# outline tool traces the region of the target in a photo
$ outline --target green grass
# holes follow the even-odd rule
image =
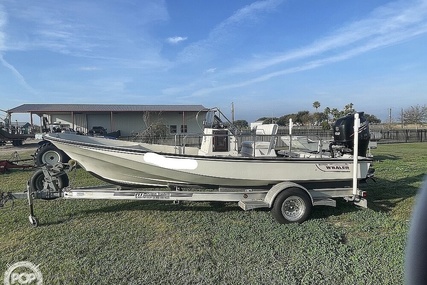
[[[369,209],[360,209],[353,205],[338,201],[336,208],[315,207],[310,220],[300,225],[280,225],[275,222],[268,211],[244,211],[232,203],[216,208],[207,203],[183,203],[176,205],[168,202],[93,200],[71,200],[35,201],[35,210],[41,225],[37,228],[32,228],[27,220],[28,212],[25,200],[16,201],[13,210],[10,203],[0,210],[0,272],[4,272],[9,264],[24,260],[39,264],[46,284],[403,284],[404,253],[410,217],[416,194],[427,171],[427,144],[408,144],[381,145],[374,152],[377,183],[371,182],[362,188],[368,191]],[[0,189],[10,191],[25,189],[26,180],[31,176],[32,171],[14,171],[9,174],[0,174]],[[76,186],[91,185],[99,182],[79,169],[72,183]]]

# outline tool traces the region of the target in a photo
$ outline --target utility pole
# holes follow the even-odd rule
[[[231,103],[231,107],[232,119],[231,117],[232,121],[233,125],[234,124],[235,118],[234,114],[235,116],[234,103],[234,102]]]

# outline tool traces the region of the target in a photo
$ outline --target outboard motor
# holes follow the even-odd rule
[[[332,156],[337,156],[338,153],[345,154],[354,154],[354,114],[350,114],[346,116],[338,119],[333,126],[333,133],[334,141],[330,145],[330,151]],[[364,112],[359,112],[360,123],[359,134],[358,151],[358,155],[361,156],[366,157],[370,138],[369,126],[368,122],[364,116]]]

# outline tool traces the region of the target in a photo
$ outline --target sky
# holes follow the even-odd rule
[[[415,105],[427,105],[427,0],[382,1],[302,0],[219,0],[211,1],[189,0],[107,0],[103,1],[69,0],[60,1],[52,0],[0,0],[0,109],[7,110],[28,103],[127,104],[159,105],[164,104],[200,104],[206,107],[218,107],[229,116],[234,103],[235,118],[251,122],[261,117],[280,116],[305,110],[315,113],[312,102],[320,102],[319,112],[327,107],[341,109],[351,102],[355,109],[374,115],[384,121],[388,120],[390,112],[393,120],[399,117],[401,110]]]

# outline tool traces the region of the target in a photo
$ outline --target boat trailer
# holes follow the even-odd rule
[[[353,194],[352,186],[315,189],[309,189],[299,184],[285,180],[268,188],[206,188],[200,185],[170,185],[169,190],[152,190],[129,188],[114,185],[72,188],[69,184],[68,174],[76,169],[77,163],[72,160],[67,163],[60,163],[53,165],[44,165],[36,171],[28,182],[26,191],[18,193],[0,193],[0,207],[10,200],[26,198],[29,206],[29,221],[32,226],[37,227],[39,223],[34,212],[34,199],[52,200],[57,198],[74,199],[96,199],[168,201],[176,203],[181,201],[208,202],[237,202],[239,207],[245,210],[249,210],[261,208],[270,208],[273,216],[279,223],[300,223],[306,220],[310,214],[312,206],[336,206],[336,198],[341,198],[367,209],[366,192],[359,189]]]

